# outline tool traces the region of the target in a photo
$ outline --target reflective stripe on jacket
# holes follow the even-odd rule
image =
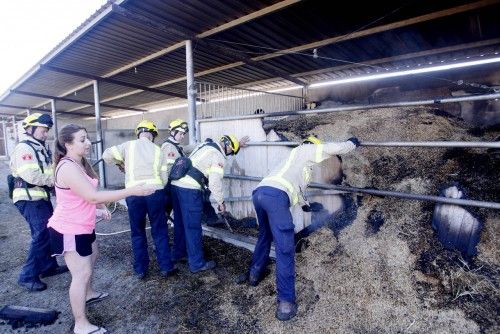
[[[122,164],[125,169],[125,187],[127,188],[142,183],[153,185],[155,189],[159,189],[163,188],[167,181],[167,162],[160,148],[155,144],[146,138],[141,138],[136,140],[132,140],[119,145],[108,148],[104,151],[102,157],[107,164]]]
[[[190,158],[193,166],[200,170],[209,181],[209,188],[214,198],[219,205],[224,201],[223,197],[222,182],[226,157],[222,152],[223,150],[217,142],[220,150],[206,144],[206,142],[198,145],[189,158]],[[172,181],[172,185],[174,185],[182,188],[195,189],[202,189],[198,182],[188,175],[186,176],[178,180]]]
[[[311,180],[312,166],[321,162],[329,158],[334,155],[348,153],[357,147],[350,141],[340,143],[312,144],[301,145],[293,149],[287,159],[274,168],[269,175],[262,180],[258,186],[270,186],[285,191],[289,197],[291,206],[295,205],[299,203],[306,204],[302,194],[306,191],[307,185]]]
[[[167,176],[168,176],[173,165],[176,159],[182,155],[180,153],[175,144],[167,141],[166,142],[162,144],[161,149],[162,153],[165,157],[166,161],[166,172]]]
[[[13,192],[13,203],[22,200],[30,200],[30,195],[32,201],[43,199],[48,199],[47,191],[41,186],[46,186],[53,187],[54,181],[52,162],[49,156],[48,149],[39,142],[28,136],[23,136],[19,141],[29,140],[34,149],[38,152],[43,169],[43,173],[40,167],[37,158],[36,152],[27,144],[21,142],[17,144],[11,157],[10,164],[10,169],[13,176],[22,178],[26,182],[36,186],[27,189],[23,188],[16,188]],[[29,197],[27,191],[29,192]]]

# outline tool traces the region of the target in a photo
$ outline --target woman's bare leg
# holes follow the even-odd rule
[[[74,333],[87,333],[97,329],[98,327],[89,322],[86,315],[86,299],[87,289],[92,273],[92,261],[91,256],[82,257],[75,251],[69,251],[64,253],[65,261],[71,273],[72,279],[69,291],[70,302],[75,322]]]
[[[92,273],[94,269],[96,261],[99,254],[98,246],[96,241],[95,240],[92,244],[92,254],[90,255],[91,259],[91,260]],[[88,300],[92,298],[96,297],[100,294],[94,291],[92,284],[92,274],[88,282],[86,292],[86,300]]]

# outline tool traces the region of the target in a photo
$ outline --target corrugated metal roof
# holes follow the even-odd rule
[[[212,0],[169,1],[151,0],[117,0],[108,2],[48,54],[40,64],[112,79],[145,87],[160,88],[181,96],[186,94],[185,71],[185,50],[182,43],[186,38],[193,38],[195,76],[200,80],[228,85],[261,86],[276,80],[275,86],[282,86],[284,77],[289,75],[307,82],[364,74],[379,70],[414,67],[431,62],[449,62],[462,57],[479,57],[483,54],[494,55],[500,45],[500,31],[497,15],[500,10],[500,1],[491,0],[475,1],[455,0],[402,2],[395,0],[383,0],[375,2],[345,2],[336,10],[331,10],[331,4],[325,1],[259,0],[248,2]],[[52,71],[36,66],[11,87],[19,90],[51,96],[59,96],[90,102],[94,99],[91,79]],[[100,82],[100,99],[110,104],[123,107],[137,107],[159,101],[183,101],[179,98],[105,82]],[[47,99],[7,92],[0,97],[0,104],[28,107],[49,107]],[[91,113],[94,107],[58,100],[57,109],[66,112]],[[23,110],[0,106],[0,113],[17,114]],[[283,54],[267,56],[278,50],[285,50]],[[114,109],[106,107],[101,110],[104,115]],[[313,49],[317,49],[318,58],[313,57]],[[324,43],[309,44],[326,40]]]

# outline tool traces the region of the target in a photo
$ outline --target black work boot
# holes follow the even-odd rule
[[[216,265],[215,261],[207,261],[204,266],[194,271],[190,271],[193,273],[196,273],[208,270],[210,270],[216,267]]]
[[[297,312],[297,304],[284,301],[280,301],[282,302],[278,302],[276,313],[276,318],[281,321],[286,321],[291,319],[296,316]]]
[[[69,271],[68,267],[65,265],[61,266],[58,266],[45,272],[41,273],[40,277],[43,278],[49,277],[61,274]]]
[[[179,269],[178,268],[174,268],[168,271],[162,271],[161,270],[160,275],[165,278],[175,276],[179,273]]]
[[[267,268],[266,267],[260,275],[253,274],[248,271],[238,276],[237,280],[236,278],[236,283],[238,284],[242,284],[247,283],[251,286],[255,287],[256,286],[270,274],[271,270]]]
[[[37,281],[23,282],[19,281],[18,284],[23,287],[24,287],[30,291],[31,292],[35,292],[42,291],[47,289],[47,285],[43,282],[39,280]]]

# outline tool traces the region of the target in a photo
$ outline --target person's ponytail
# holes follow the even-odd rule
[[[60,143],[59,139],[58,137],[55,141],[54,146],[53,160],[54,166],[54,170],[55,170],[59,162],[67,153],[66,147]]]

